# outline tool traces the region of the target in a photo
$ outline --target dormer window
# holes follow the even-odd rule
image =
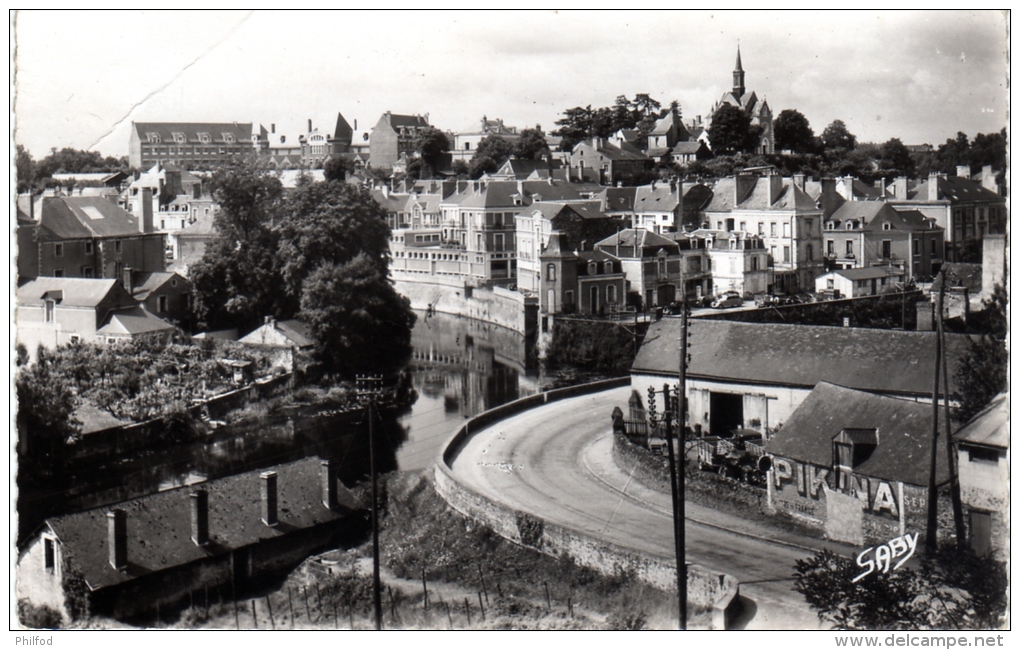
[[[846,223],[846,230],[853,230],[854,228],[854,222],[850,221]]]
[[[222,134],[224,142],[230,144],[234,144],[236,141],[235,137],[233,133],[228,133],[224,132]]]
[[[157,144],[161,143],[161,138],[159,134],[154,132],[150,132],[145,134],[149,143],[153,143]]]
[[[595,262],[590,262],[588,265],[588,274],[591,275],[596,275],[597,273],[597,263]]]
[[[612,274],[613,272],[613,263],[610,261],[608,261],[604,263],[604,272],[607,274]]]
[[[206,132],[201,132],[197,134],[197,135],[200,142],[204,144],[208,144],[212,142],[212,139],[210,134]]]
[[[181,132],[173,132],[172,135],[174,142],[178,144],[185,144],[187,141],[185,134]]]
[[[887,223],[883,223],[882,228],[884,231],[888,231],[892,229],[891,227],[891,223],[885,222]]]

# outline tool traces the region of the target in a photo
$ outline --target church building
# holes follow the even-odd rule
[[[751,126],[761,126],[762,130],[761,137],[756,149],[756,153],[775,154],[775,138],[773,128],[773,113],[766,100],[759,100],[755,92],[746,90],[745,83],[745,73],[742,67],[740,52],[738,45],[736,65],[733,75],[733,87],[731,91],[724,93],[722,97],[713,107],[711,111],[711,116],[726,103],[742,109],[751,117]],[[706,125],[704,133],[706,138],[711,119]]]

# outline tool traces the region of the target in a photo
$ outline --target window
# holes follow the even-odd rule
[[[790,260],[790,247],[788,246],[784,246],[783,249],[783,262],[787,264]]]
[[[826,241],[826,253],[831,256],[835,254],[834,251],[834,240],[830,239]]]
[[[930,243],[931,243],[930,250],[932,257],[937,256],[937,240],[931,238]]]
[[[54,246],[54,257],[63,257],[63,243],[56,243]]]
[[[93,244],[91,241],[87,241],[86,243],[85,241],[85,253],[88,254],[93,254]]]
[[[891,258],[891,240],[882,240],[882,259],[887,259],[887,260]]]
[[[59,269],[54,269],[53,273],[53,277],[60,278],[64,277],[64,274],[63,269],[57,268]]]
[[[121,240],[115,240],[114,245],[115,254],[116,253],[121,253],[122,251],[122,244]]]
[[[813,225],[813,219],[808,218],[810,219],[805,219],[805,226],[806,230],[810,235]]]
[[[55,540],[52,538],[44,536],[44,568],[47,573],[54,573],[56,564],[55,557]]]
[[[211,137],[209,133],[205,132],[201,132],[197,134],[200,142],[204,144],[208,144],[211,143]]]
[[[919,255],[920,253],[920,240],[914,238],[913,243],[913,254],[915,255]]]
[[[807,244],[806,247],[806,253],[807,261],[811,262],[812,260],[813,262],[813,247],[811,244]]]
[[[607,288],[607,302],[612,303],[616,303],[617,300],[616,295],[616,290],[618,288],[614,285],[608,285]]]
[[[178,144],[183,144],[187,142],[187,139],[184,133],[180,132],[173,132],[172,135],[174,142]]]
[[[224,142],[230,144],[234,144],[236,141],[234,134],[224,132],[222,134]]]
[[[595,262],[590,262],[588,265],[588,274],[591,275],[596,275],[597,273],[597,263]]]
[[[763,237],[765,236],[765,226],[764,222],[759,222],[758,225],[758,236]]]
[[[717,221],[716,229],[719,230],[723,230],[723,222],[721,221]]]
[[[44,301],[45,309],[45,322],[50,323],[54,322],[54,318],[55,302],[54,300],[49,299]]]
[[[776,237],[777,235],[777,225],[774,221],[770,225],[770,236],[772,237]]]
[[[572,290],[568,290],[564,292],[564,305],[573,305],[574,301],[574,296]]]
[[[610,261],[606,261],[603,266],[604,266],[604,273],[609,274],[613,273],[613,263]]]
[[[790,223],[788,222],[784,222],[783,225],[783,237],[790,237]]]
[[[83,267],[83,277],[89,279],[94,278],[94,271],[93,267]]]
[[[80,343],[80,336],[76,334],[72,334],[69,338],[69,341],[71,345],[75,345],[79,343]]]
[[[854,228],[854,222],[849,220],[846,224],[846,230],[853,230]]]
[[[556,269],[555,265],[550,263],[547,267],[546,279],[551,282],[556,281]]]
[[[884,231],[888,231],[892,229],[891,227],[891,223],[887,222],[886,222],[882,224],[882,228]]]
[[[149,143],[154,143],[158,144],[161,143],[161,138],[159,134],[154,132],[150,132],[146,134],[146,136]]]
[[[758,254],[751,257],[751,264],[752,268],[751,270],[755,271],[759,270],[759,266],[760,262]]]
[[[853,257],[853,240],[846,240],[846,246],[845,253],[847,257]]]
[[[998,450],[993,449],[967,446],[966,448],[968,452],[968,462],[985,462],[995,464],[999,464],[1000,455]]]
[[[168,300],[166,295],[162,295],[157,297],[157,311],[160,313],[165,313],[167,310],[167,304]]]
[[[744,231],[746,231],[746,222],[741,221],[739,224],[739,230],[743,232]]]
[[[832,290],[834,289],[834,279],[829,277],[826,281],[826,283],[827,289]]]
[[[494,240],[494,250],[500,252],[504,251],[504,247],[505,237],[504,233],[496,233]]]

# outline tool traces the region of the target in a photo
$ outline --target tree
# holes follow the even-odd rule
[[[785,109],[778,115],[773,124],[776,143],[776,148],[782,150],[789,150],[795,153],[812,153],[814,149],[814,134],[806,117],[798,111],[791,109]]]
[[[970,552],[947,548],[933,556],[921,558],[918,569],[904,567],[884,573],[875,571],[854,583],[862,569],[854,561],[826,550],[796,562],[794,587],[817,612],[819,619],[843,630],[897,629],[901,630],[962,629],[997,629],[1003,624],[1008,586],[1004,564],[988,557],[979,557]]]
[[[450,146],[449,139],[445,133],[435,127],[429,126],[418,131],[413,144],[414,149],[426,166],[422,171],[421,177],[432,178],[438,172],[442,164],[443,154],[449,150]]]
[[[544,158],[549,158],[551,154],[544,134],[539,126],[533,128],[526,128],[521,131],[520,136],[513,145],[513,155],[517,158],[523,160],[540,160]]]
[[[468,174],[469,178],[476,179],[487,173],[493,173],[498,170],[499,166],[493,158],[487,156],[477,157],[477,155],[472,159],[468,165]]]
[[[991,297],[983,301],[982,315],[986,331],[979,337],[971,339],[966,353],[961,359],[954,373],[957,392],[955,396],[960,405],[953,413],[953,418],[962,423],[969,421],[982,410],[998,395],[1006,390],[1009,377],[1009,359],[1005,341],[1008,325],[1007,317],[1008,297],[1003,286],[997,283]]]
[[[325,181],[345,181],[348,174],[354,171],[354,162],[341,156],[335,156],[326,160],[323,167]]]
[[[18,368],[15,380],[18,405],[17,414],[17,424],[19,436],[26,436],[29,455],[44,473],[55,472],[62,467],[68,456],[68,448],[81,438],[81,422],[73,415],[79,401],[69,383],[56,369],[49,353],[41,345],[38,350],[36,363]]]
[[[35,163],[29,151],[21,145],[16,145],[16,169],[17,189],[18,193],[28,192],[31,188],[35,177]]]
[[[850,151],[856,148],[856,138],[847,128],[843,121],[836,119],[823,130],[821,137],[822,144],[826,153],[834,151],[839,152],[845,152]]]
[[[399,295],[374,260],[364,254],[345,264],[327,263],[315,270],[305,281],[302,292],[301,318],[308,323],[316,339],[315,354],[327,369],[349,378],[361,373],[393,373],[403,367],[411,352],[411,333],[416,317],[407,298]]]
[[[36,179],[50,178],[54,173],[86,173],[111,172],[127,168],[128,166],[126,158],[103,157],[99,152],[79,150],[65,147],[59,150],[53,148],[50,153],[36,164]]]
[[[342,265],[363,254],[384,274],[388,272],[390,231],[385,212],[365,187],[331,181],[314,183],[294,191],[284,203],[283,216],[277,227],[279,238],[277,257],[285,288],[294,304],[300,304],[303,283],[317,268],[326,264]]]
[[[468,163],[463,160],[459,159],[452,162],[452,169],[453,173],[459,177],[464,177],[468,176],[469,172],[469,168]]]
[[[285,286],[278,261],[277,248],[278,236],[274,231],[259,229],[256,235],[243,242],[238,242],[221,235],[208,244],[202,258],[188,270],[193,289],[193,308],[199,329],[223,329],[236,328],[245,331],[253,329],[269,314],[278,318],[291,318],[297,307],[288,291],[280,290]]]
[[[912,177],[915,171],[914,162],[910,155],[909,151],[903,143],[897,138],[892,138],[883,144],[880,151],[879,168],[880,173],[898,176],[903,176]]]
[[[283,186],[276,173],[264,159],[251,155],[231,162],[215,171],[210,180],[210,188],[215,201],[219,208],[214,218],[214,224],[219,234],[229,240],[244,243],[260,237],[262,231],[270,227],[277,214],[283,194]]]
[[[713,115],[708,132],[709,138],[713,152],[717,154],[730,154],[753,151],[755,146],[751,129],[751,117],[742,109],[725,103]]]
[[[489,158],[493,160],[497,166],[501,166],[514,152],[514,144],[499,135],[494,134],[490,134],[480,141],[473,156],[473,160],[484,158]]]

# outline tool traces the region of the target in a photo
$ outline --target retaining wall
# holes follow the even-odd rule
[[[630,378],[625,377],[549,391],[520,399],[485,412],[469,420],[456,431],[444,447],[435,470],[435,483],[437,491],[454,509],[487,525],[505,539],[554,557],[566,555],[580,565],[608,574],[629,570],[639,579],[667,592],[676,590],[676,561],[645,555],[608,542],[602,541],[546,521],[532,514],[519,511],[477,493],[458,481],[450,468],[450,461],[474,433],[495,422],[540,405],[574,396],[592,393],[628,385]],[[712,609],[712,629],[724,629],[739,607],[739,588],[736,578],[693,564],[688,564],[688,601],[693,605]]]
[[[460,280],[431,278],[428,282],[407,280],[398,278],[393,282],[396,291],[410,300],[412,309],[425,310],[431,308],[436,312],[472,318],[502,326],[523,334],[534,332],[537,316],[537,303],[530,301],[522,294],[499,287],[488,288],[467,286]]]

